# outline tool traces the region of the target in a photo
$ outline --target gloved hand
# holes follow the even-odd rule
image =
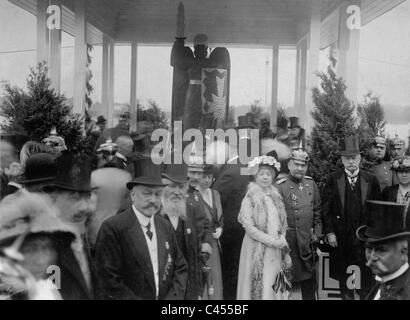
[[[213,238],[217,240],[219,239],[222,233],[223,229],[220,227],[218,227],[213,234]]]
[[[336,235],[333,233],[331,233],[327,235],[327,240],[330,246],[333,247],[337,247],[337,242]]]
[[[273,241],[272,246],[273,247],[280,249],[282,249],[286,247],[288,247],[288,245],[286,239],[283,235],[280,235],[280,237],[278,239]]]

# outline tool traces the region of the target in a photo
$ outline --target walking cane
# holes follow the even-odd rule
[[[315,246],[311,241],[310,246],[312,252],[312,256],[314,267],[314,280],[315,292],[317,300],[319,300],[319,295],[317,279],[317,263],[318,261],[315,256],[315,252],[317,253],[317,247],[315,251]]]

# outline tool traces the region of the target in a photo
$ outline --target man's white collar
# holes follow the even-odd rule
[[[377,276],[375,277],[376,281],[381,281],[379,282],[385,283],[393,280],[399,277],[407,271],[409,267],[409,265],[410,264],[406,263],[405,264],[398,269],[398,270],[391,274],[381,277]]]
[[[133,205],[132,206],[133,210],[136,215],[137,218],[139,222],[142,226],[147,226],[150,221],[152,225],[153,219],[153,217],[149,218],[144,215]]]

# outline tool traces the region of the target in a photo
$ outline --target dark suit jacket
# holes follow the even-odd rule
[[[343,230],[342,226],[344,222],[345,191],[346,180],[344,170],[339,170],[330,176],[326,186],[327,194],[325,195],[323,211],[324,223],[324,234],[335,233],[337,237],[342,235]],[[381,200],[381,195],[380,186],[376,177],[360,169],[360,178],[362,205],[362,213],[364,211],[367,200]]]
[[[386,187],[383,191],[382,195],[383,201],[397,202],[397,195],[399,187],[399,184],[388,187]]]
[[[410,300],[410,267],[406,272],[399,277],[390,281],[385,283],[386,289],[381,291],[380,300]],[[367,300],[373,300],[378,292],[380,286],[378,283],[370,292],[366,299]]]
[[[133,299],[152,300],[156,299],[155,281],[147,244],[142,228],[133,210],[130,206],[127,210],[104,221],[98,235],[96,245],[96,265],[98,278],[100,282],[100,298],[107,299]],[[159,299],[183,299],[187,280],[187,268],[185,260],[177,245],[175,234],[171,224],[159,216],[154,217],[158,246],[159,284]]]
[[[244,166],[240,164],[224,164],[215,177],[215,181],[212,186],[212,188],[218,191],[220,195],[222,207],[222,211],[224,216],[224,230],[222,236],[223,238],[227,237],[231,238],[232,237],[237,238],[241,245],[244,233],[242,225],[238,221],[238,214],[240,210],[242,201],[245,195],[249,181],[249,176],[245,175],[241,175],[240,171]]]
[[[70,246],[66,246],[60,253],[59,258],[59,266],[61,270],[61,288],[60,292],[64,300],[90,300],[94,298],[93,294],[93,290],[88,288],[82,272],[78,262]],[[91,260],[89,264],[91,275],[93,277],[94,274]],[[94,277],[92,280],[92,284],[93,288],[97,284]]]

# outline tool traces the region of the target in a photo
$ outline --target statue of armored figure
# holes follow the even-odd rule
[[[194,53],[189,47],[185,46],[184,6],[181,2],[178,8],[176,39],[173,46],[171,54],[171,66],[174,67],[172,101],[172,122],[182,120],[184,131],[191,128],[210,129],[223,128],[228,114],[229,100],[230,58],[229,54],[226,48],[222,47],[215,48],[208,56],[208,37],[204,34],[197,34],[194,38]]]

